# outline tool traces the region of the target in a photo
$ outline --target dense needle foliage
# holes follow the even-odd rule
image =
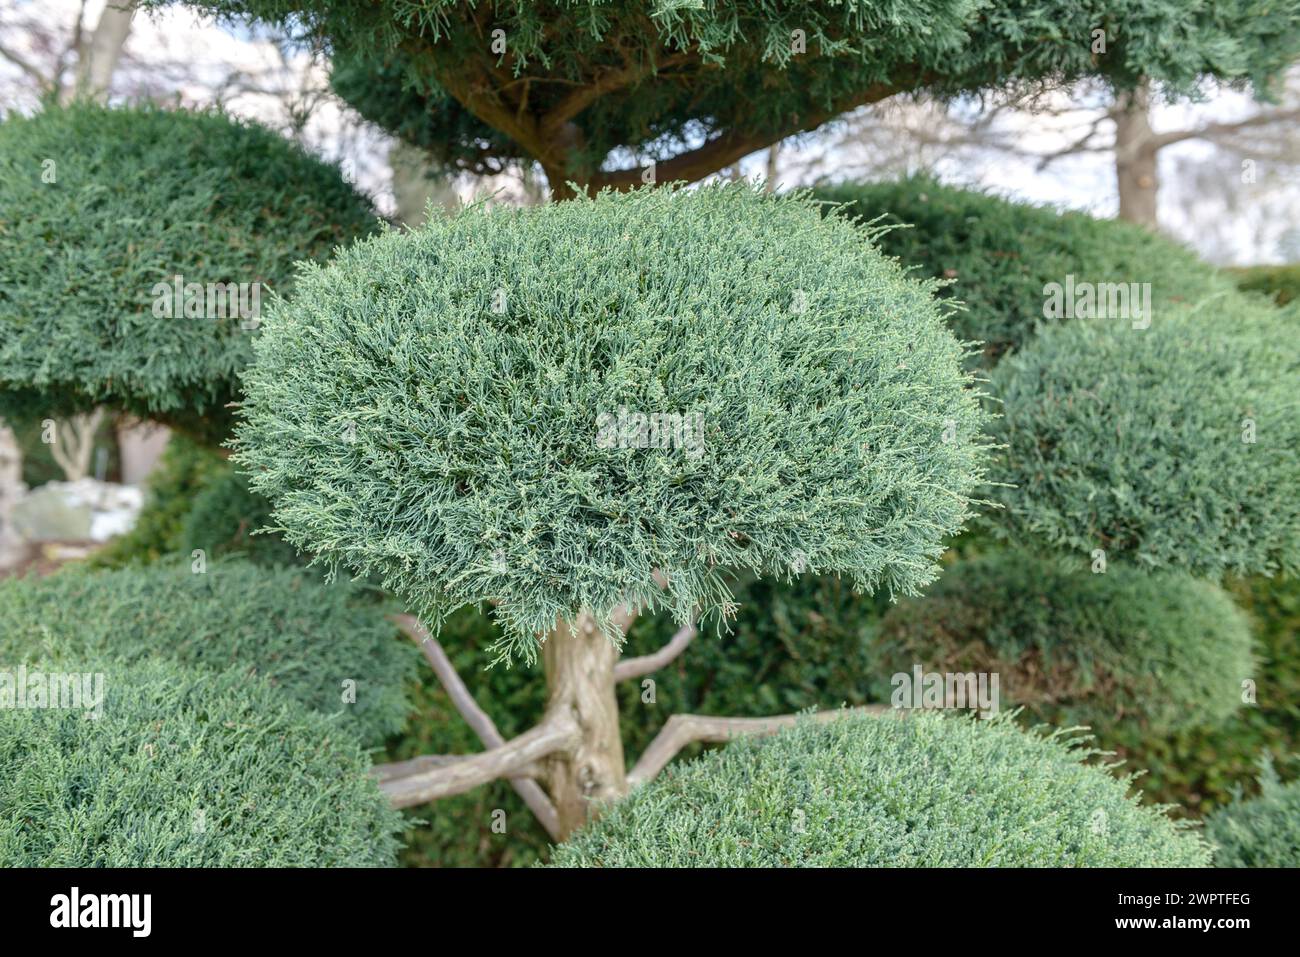
[[[252,306],[252,285],[265,284],[259,305],[289,288],[297,259],[326,259],[335,246],[376,228],[373,208],[333,168],[270,130],[214,112],[105,107],[80,103],[67,107],[50,106],[31,118],[11,113],[0,125],[0,414],[35,421],[107,405],[177,425],[215,443],[227,434],[236,373],[250,360],[253,319],[231,310],[228,294],[208,315],[208,284],[245,284],[248,296],[238,304]],[[174,284],[175,276],[202,287],[202,315],[185,315],[187,300],[170,295],[171,318],[155,315],[159,284]]]
[[[589,607],[612,636],[609,613],[627,599],[669,608],[675,618],[731,611],[726,569],[752,570],[766,575],[840,572],[861,589],[913,593],[935,576],[943,541],[971,516],[970,494],[982,476],[984,415],[928,283],[910,280],[846,219],[824,219],[807,197],[776,198],[741,184],[687,192],[660,188],[525,209],[475,207],[408,234],[392,233],[352,246],[327,267],[304,268],[293,296],[268,315],[251,370],[236,457],[268,499],[288,541],[329,564],[376,576],[414,611],[436,624],[453,608],[497,598],[509,649],[528,658],[558,617]],[[653,572],[668,576],[662,593]]]
[[[1023,732],[1008,720],[977,721],[920,711],[906,717],[858,715],[818,724],[807,721],[767,739],[742,739],[692,762],[669,767],[556,849],[551,863],[561,866],[645,867],[864,866],[977,867],[1000,866],[1205,866],[1209,850],[1198,836],[1178,828],[1160,809],[1140,806],[1128,793],[1130,781],[1113,777],[1106,768],[1082,763],[1088,749],[1068,744],[1063,737]]]

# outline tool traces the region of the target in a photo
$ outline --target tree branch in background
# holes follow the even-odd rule
[[[77,481],[88,476],[95,438],[104,417],[104,408],[98,407],[89,415],[78,415],[58,422],[55,429],[54,441],[50,449],[52,456],[63,471],[68,481]]]

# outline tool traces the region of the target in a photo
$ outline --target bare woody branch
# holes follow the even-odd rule
[[[396,615],[392,619],[402,631],[419,644],[425,656],[457,711],[488,749],[504,747],[505,741],[490,717],[481,709],[438,642],[413,615]],[[527,776],[521,774],[510,779],[510,783],[551,837],[559,840],[559,822],[555,808],[539,784]],[[415,765],[424,759],[417,758],[414,762],[401,762],[411,766],[410,774],[432,769]]]
[[[759,718],[734,718],[681,714],[671,716],[640,757],[628,775],[629,788],[634,788],[654,778],[681,750],[693,743],[725,743],[737,737],[769,735],[803,720],[823,722],[837,719],[850,712],[886,713],[889,709],[881,704],[854,709],[827,710],[810,714],[791,714]]]
[[[406,808],[465,792],[486,783],[503,778],[517,778],[541,759],[556,753],[570,751],[578,745],[581,735],[576,723],[568,714],[558,713],[521,735],[496,748],[477,754],[462,757],[450,763],[440,763],[422,770],[396,778],[383,779],[384,770],[380,768],[372,772],[379,780],[380,789],[395,808]]]
[[[697,633],[695,622],[688,622],[660,649],[650,654],[619,661],[612,670],[615,683],[640,677],[658,670],[671,662],[679,656],[691,642]]]

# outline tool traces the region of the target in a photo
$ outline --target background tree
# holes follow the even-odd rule
[[[1018,2],[988,6],[953,0],[884,8],[870,3],[725,2],[707,5],[670,0],[641,3],[426,2],[357,4],[332,0],[206,0],[198,8],[227,15],[301,21],[333,50],[336,89],[365,115],[414,144],[433,152],[448,168],[494,173],[519,160],[540,162],[556,197],[568,196],[570,181],[590,190],[702,178],[784,138],[815,129],[847,110],[903,93],[927,90],[944,94],[1052,79],[1063,83],[1099,74],[1123,91],[1147,77],[1186,91],[1202,76],[1261,83],[1291,60],[1298,47],[1294,3],[1279,5],[1248,0],[1192,6],[1159,0],[1098,4]]]

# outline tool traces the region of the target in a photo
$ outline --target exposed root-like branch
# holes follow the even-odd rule
[[[650,654],[619,661],[614,668],[613,675],[615,682],[633,679],[653,672],[667,665],[681,654],[698,633],[694,622],[688,622],[660,649]]]
[[[464,792],[494,780],[518,777],[540,760],[552,754],[572,750],[580,742],[580,731],[575,721],[566,714],[554,714],[541,724],[498,747],[481,753],[462,757],[449,763],[440,763],[411,774],[379,781],[380,789],[396,808],[411,807]]]
[[[506,743],[490,717],[480,708],[439,643],[415,617],[410,615],[397,615],[392,618],[400,629],[418,643],[457,711],[487,748],[500,748]],[[511,785],[553,839],[559,839],[559,824],[556,809],[540,785],[523,773],[510,779]],[[418,758],[411,762],[400,762],[412,766],[411,773],[427,769],[419,767],[415,763],[426,759]]]
[[[693,743],[724,743],[740,736],[767,735],[794,724],[800,720],[830,721],[852,712],[886,713],[889,709],[882,705],[851,709],[838,709],[805,714],[790,714],[758,718],[735,718],[682,714],[671,716],[642,754],[628,775],[629,787],[634,788],[652,779],[684,748]]]

